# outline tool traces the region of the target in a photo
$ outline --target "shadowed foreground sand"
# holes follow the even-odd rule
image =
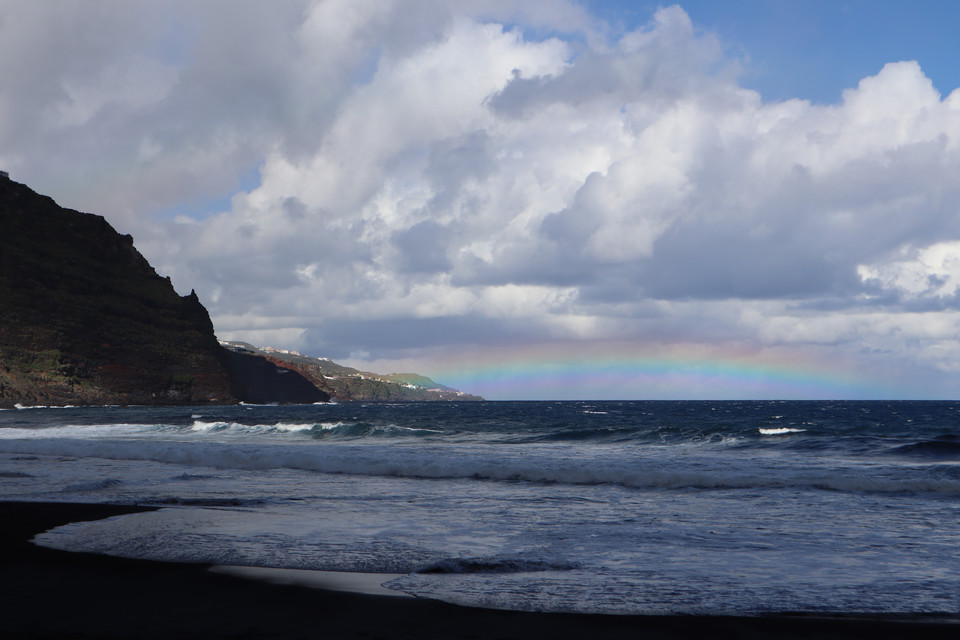
[[[526,613],[467,608],[427,600],[342,593],[302,587],[276,585],[208,572],[206,565],[157,563],[64,552],[37,547],[28,541],[36,533],[73,521],[98,519],[140,510],[134,507],[76,504],[0,502],[0,638],[208,638],[366,638],[455,639],[658,638],[830,638],[910,639],[960,637],[960,624],[928,620],[827,618],[792,616],[751,618],[675,616],[616,616]]]

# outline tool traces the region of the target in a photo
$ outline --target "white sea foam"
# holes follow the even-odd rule
[[[395,430],[399,432],[418,433],[431,433],[440,434],[445,432],[440,430],[424,428],[417,428],[402,426],[394,425],[390,425],[389,428]]]
[[[23,405],[19,403],[15,403],[14,408],[18,410],[52,409],[74,409],[78,407],[74,405],[55,405],[51,406],[47,405]],[[108,404],[103,406],[109,406]]]
[[[256,424],[250,425],[234,422],[195,420],[190,427],[191,432],[223,432],[243,434],[252,434],[272,432],[306,432],[317,428],[324,429],[332,429],[342,425],[342,423],[290,423],[280,422],[272,424]]]
[[[193,422],[188,425],[123,423],[84,425],[72,424],[30,428],[14,427],[0,428],[0,440],[12,439],[74,438],[83,440],[109,438],[143,438],[146,442],[158,435],[166,438],[175,437],[184,442],[199,438],[221,439],[234,441],[265,436],[290,434],[294,436],[313,437],[327,436],[344,439],[385,436],[390,437],[437,435],[444,432],[435,429],[412,427],[394,424],[384,425],[369,425],[361,423],[340,421],[318,422],[284,422],[246,424],[234,421],[206,420],[197,415],[192,415]]]
[[[759,428],[759,433],[763,435],[781,435],[793,433],[799,433],[808,431],[806,429],[794,428],[783,427],[781,428]]]
[[[162,425],[129,423],[113,423],[111,424],[79,425],[60,425],[36,428],[7,427],[0,429],[0,440],[15,440],[22,439],[26,440],[56,438],[74,438],[91,439],[115,437],[133,437],[138,438],[154,432],[170,431],[171,427]]]

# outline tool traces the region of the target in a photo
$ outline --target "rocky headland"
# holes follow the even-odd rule
[[[481,401],[482,397],[465,393],[437,383],[425,376],[405,373],[385,375],[362,371],[339,364],[328,359],[305,356],[295,351],[265,347],[258,347],[242,342],[220,342],[224,347],[234,353],[259,356],[280,367],[297,372],[336,400],[378,402]]]
[[[0,172],[0,407],[50,405],[263,403],[274,402],[306,403],[339,400],[449,399],[396,390],[394,386],[413,391],[402,383],[383,381],[384,391],[360,378],[335,385],[307,362],[288,361],[257,349],[227,349],[217,339],[208,313],[194,292],[180,297],[168,278],[160,276],[134,246],[132,236],[119,234],[103,217],[64,208]]]

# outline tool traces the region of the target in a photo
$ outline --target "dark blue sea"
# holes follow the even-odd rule
[[[38,537],[39,544],[132,557],[229,565],[381,574],[386,588],[462,604],[511,609],[618,613],[763,614],[777,612],[928,614],[960,618],[960,402],[512,402],[155,408],[28,408],[0,411],[0,499],[156,505],[160,510],[62,527]]]

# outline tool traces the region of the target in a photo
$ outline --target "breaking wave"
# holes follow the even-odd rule
[[[358,438],[383,436],[390,437],[423,435],[441,433],[440,431],[430,429],[406,427],[393,424],[379,425],[363,422],[349,423],[351,422],[295,423],[279,422],[272,424],[260,424],[248,425],[236,422],[209,422],[196,419],[189,429],[194,432],[213,432],[227,435],[292,433],[306,435],[316,439],[331,438]]]
[[[193,422],[187,426],[170,424],[119,423],[90,425],[64,425],[35,428],[0,428],[0,439],[75,438],[89,439],[96,438],[148,438],[161,434],[165,437],[178,435],[187,438],[205,435],[211,435],[227,439],[246,436],[277,435],[298,435],[313,439],[340,439],[418,437],[436,435],[444,432],[434,429],[409,427],[393,424],[376,424],[364,422],[283,422],[248,424],[231,421],[216,421],[204,420],[193,416]]]
[[[806,429],[798,428],[780,427],[782,428],[759,428],[759,433],[762,435],[781,435],[806,432]]]

